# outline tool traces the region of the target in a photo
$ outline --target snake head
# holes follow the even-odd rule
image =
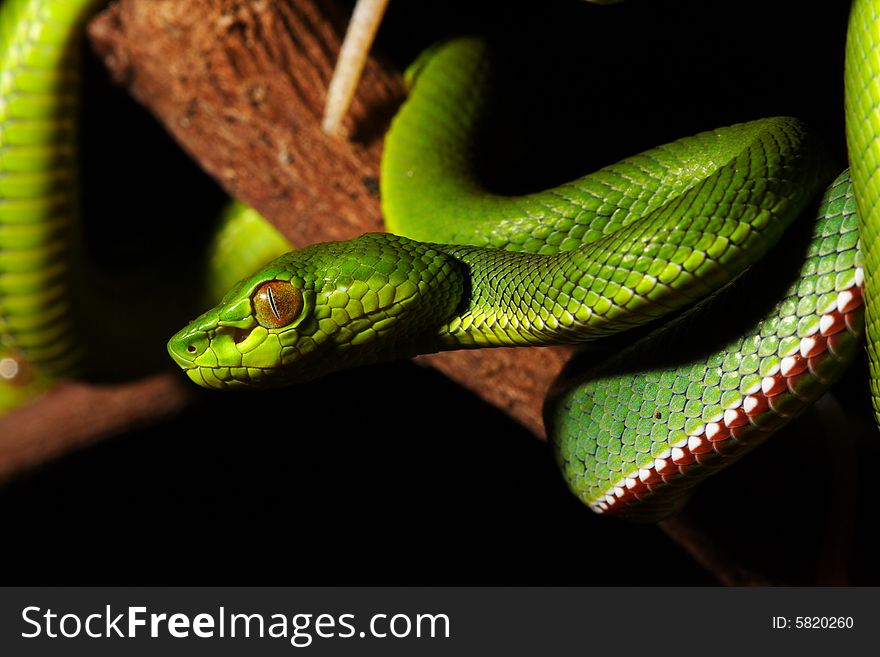
[[[459,263],[428,245],[388,234],[368,234],[350,241],[318,244],[283,255],[233,287],[219,305],[198,317],[171,338],[168,344],[169,353],[195,383],[209,388],[265,388],[303,382],[341,369],[433,350],[431,345],[438,326],[458,306],[464,285]]]

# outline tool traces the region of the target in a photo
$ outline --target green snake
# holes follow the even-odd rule
[[[875,354],[871,296],[875,230],[870,224],[876,190],[871,84],[877,63],[878,0],[854,2],[847,56],[847,113],[852,172],[836,177],[818,140],[795,118],[770,118],[702,133],[650,150],[553,189],[520,197],[492,195],[475,182],[471,145],[490,107],[482,90],[491,84],[491,59],[480,40],[458,40],[431,50],[410,69],[411,95],[393,121],[381,165],[383,210],[390,234],[368,234],[346,242],[318,244],[279,257],[233,286],[218,305],[196,319],[169,340],[168,352],[195,383],[210,388],[261,388],[305,382],[340,369],[449,349],[583,343],[645,325],[651,327],[613,359],[566,370],[544,411],[560,465],[571,490],[594,510],[654,519],[675,509],[693,483],[751,449],[825,391],[857,353],[867,306],[869,353]],[[18,249],[45,255],[43,241],[21,246],[5,237],[20,225],[57,236],[48,210],[36,219],[7,210],[26,200],[54,209],[54,170],[26,158],[6,158],[0,181],[0,278],[14,273],[1,257]],[[38,301],[21,329],[13,312],[57,281],[57,298],[65,296],[66,270],[44,274],[55,258],[36,256],[32,286],[0,287],[0,324],[7,346],[56,376],[52,359],[40,357],[42,321],[67,336],[69,327],[43,317]],[[90,3],[13,2],[3,5],[3,80],[10,90],[27,89],[28,77],[10,82],[10,62],[28,33],[16,23],[47,7],[80,5],[80,12],[48,14],[59,38],[71,38]],[[738,334],[691,341],[684,360],[671,363],[647,355],[672,353],[668,342],[690,334],[726,305],[754,302],[753,323]],[[749,282],[762,288],[762,258],[782,239],[801,257],[773,299],[747,291]],[[14,115],[8,102],[0,121],[0,153],[27,151],[9,129],[17,122],[39,124],[29,104]],[[815,222],[795,221],[804,214],[819,215]],[[46,83],[57,96],[57,79]],[[54,63],[38,62],[54,73]]]

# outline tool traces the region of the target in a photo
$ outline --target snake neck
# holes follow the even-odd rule
[[[574,251],[555,254],[533,254],[470,246],[431,245],[460,264],[465,282],[458,310],[440,326],[434,350],[507,346],[545,346],[586,342],[642,324],[667,313],[671,307],[685,307],[709,293],[703,282],[676,294],[670,284],[684,271],[674,265],[639,276],[631,272],[615,276],[612,265],[600,265],[606,253],[602,245],[586,245]],[[648,300],[661,294],[665,297],[665,305],[650,304]]]
[[[826,172],[807,143],[801,142],[779,150],[769,158],[765,151],[783,141],[804,137],[797,124],[783,120],[732,161],[685,192],[630,223],[627,230],[616,230],[570,250],[549,253],[532,253],[482,247],[449,245],[436,247],[462,263],[470,289],[461,312],[443,325],[438,335],[443,349],[469,347],[564,344],[587,341],[645,323],[689,306],[717,290],[742,271],[761,258],[805,208]]]

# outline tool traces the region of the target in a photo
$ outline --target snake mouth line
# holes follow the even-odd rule
[[[821,316],[815,331],[801,339],[798,353],[781,359],[777,370],[763,377],[760,383],[744,393],[736,402],[688,435],[686,439],[659,455],[648,465],[632,472],[606,491],[605,496],[590,503],[591,509],[600,514],[625,515],[631,506],[648,500],[670,484],[683,483],[696,466],[708,466],[706,474],[732,462],[732,458],[756,446],[771,434],[761,430],[757,420],[770,411],[788,419],[795,416],[782,411],[780,407],[786,391],[798,399],[805,399],[797,392],[804,377],[819,377],[821,363],[827,358],[838,354],[846,333],[863,334],[863,305],[864,271],[857,267],[852,285],[838,293],[835,307]],[[692,477],[692,483],[697,483],[700,477]],[[759,432],[757,436],[753,435],[756,428]]]
[[[260,389],[258,385],[237,377],[230,377],[231,370],[235,369],[254,370],[261,372],[271,371],[271,368],[260,367],[234,368],[230,367],[206,365],[192,365],[187,367],[183,368],[184,373],[195,383],[204,387],[216,389],[230,389],[234,388],[243,389],[251,389],[255,390]],[[204,374],[207,371],[212,373],[217,372],[222,372],[226,374],[226,378],[215,375],[210,379],[206,378]]]

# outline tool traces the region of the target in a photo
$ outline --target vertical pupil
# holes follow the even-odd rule
[[[266,291],[268,300],[273,314],[278,321],[282,321],[282,319],[278,309],[273,290],[271,286],[268,286]]]
[[[255,313],[258,323],[267,328],[279,328],[287,325],[296,319],[303,307],[303,300],[302,293],[292,285],[284,281],[273,280],[265,282],[255,291],[252,297],[252,308]]]

